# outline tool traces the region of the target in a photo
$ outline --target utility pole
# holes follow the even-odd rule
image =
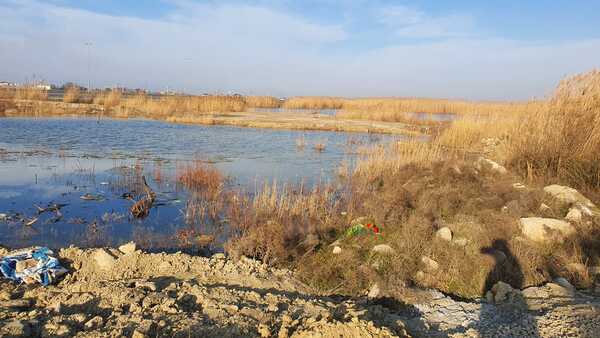
[[[88,87],[88,92],[91,92],[91,62],[90,60],[91,56],[90,51],[92,44],[92,42],[84,42],[85,46],[87,46],[87,59],[88,77],[88,84],[87,89]]]

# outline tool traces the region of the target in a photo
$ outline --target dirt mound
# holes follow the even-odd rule
[[[134,251],[125,255],[116,249],[102,249],[82,250],[75,247],[60,250],[59,257],[72,272],[57,285],[44,288],[3,282],[0,298],[0,336],[112,337],[116,336],[139,337],[199,337],[214,336],[229,337],[268,336],[291,337],[337,337],[341,336],[408,337],[400,318],[386,311],[382,307],[346,298],[334,298],[311,295],[294,278],[290,271],[269,268],[256,261],[247,258],[234,262],[219,254],[211,258],[195,257],[184,254],[151,254]]]

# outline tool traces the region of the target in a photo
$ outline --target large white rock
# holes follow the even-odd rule
[[[136,246],[135,242],[129,242],[118,247],[119,251],[126,255],[131,254],[133,254],[136,250]]]
[[[587,198],[580,193],[575,189],[570,187],[558,185],[549,185],[544,188],[544,191],[558,201],[568,206],[575,205],[581,205],[593,209],[597,209],[596,205]]]
[[[452,231],[447,227],[441,227],[436,233],[436,237],[445,241],[446,241],[450,242],[452,239]]]
[[[489,159],[484,158],[480,157],[475,164],[476,169],[480,170],[481,171],[488,171],[497,174],[503,175],[507,173],[507,169],[503,166]]]
[[[93,256],[94,259],[99,268],[105,270],[109,270],[113,268],[115,264],[116,260],[113,256],[104,249],[101,248],[94,251]]]
[[[388,255],[390,254],[394,254],[395,252],[395,250],[390,246],[386,244],[378,244],[380,245],[376,245],[372,248],[372,252]]]
[[[421,259],[422,264],[423,262],[424,269],[428,272],[434,272],[438,270],[439,268],[439,263],[432,259],[426,256],[422,256]]]
[[[549,218],[531,217],[529,218],[521,218],[520,221],[521,228],[523,235],[529,239],[536,242],[545,242],[551,239],[552,232],[557,232],[563,236],[567,236],[576,232],[575,228],[569,223],[565,221]]]

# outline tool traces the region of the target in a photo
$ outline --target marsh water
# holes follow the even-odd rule
[[[33,245],[60,247],[72,244],[80,246],[117,245],[132,240],[145,243],[146,247],[161,247],[173,243],[172,238],[180,230],[189,227],[187,204],[190,193],[175,180],[179,171],[194,160],[210,163],[227,175],[227,189],[240,189],[251,194],[266,182],[312,185],[329,181],[343,161],[351,167],[357,157],[356,147],[390,141],[395,137],[369,134],[309,131],[292,131],[242,128],[223,126],[180,125],[146,120],[38,119],[0,118],[0,246],[23,247]],[[139,178],[143,175],[158,198],[146,219],[134,219],[129,212],[132,200],[139,197]],[[319,142],[325,145],[324,151],[316,151],[313,146]]]

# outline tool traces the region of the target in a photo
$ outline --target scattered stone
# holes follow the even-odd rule
[[[157,291],[158,288],[156,283],[151,281],[137,281],[136,280],[135,285],[136,288],[150,291]]]
[[[436,233],[436,238],[438,238],[442,240],[450,242],[452,239],[452,231],[447,227],[441,227]]]
[[[512,301],[519,292],[506,283],[499,280],[492,288],[488,293],[492,296],[493,302],[497,303],[501,303],[507,301]],[[489,302],[490,297],[486,294]]]
[[[386,244],[380,244],[374,246],[371,251],[375,253],[386,255],[390,255],[395,253],[395,250],[390,246]]]
[[[578,208],[571,208],[565,217],[566,220],[575,223],[579,223],[581,222],[583,218],[583,214],[581,210]]]
[[[495,174],[503,175],[507,173],[507,169],[503,166],[489,159],[484,158],[480,157],[475,164],[476,169],[480,171],[487,171],[491,172]]]
[[[549,185],[544,188],[544,192],[550,195],[556,200],[561,203],[565,206],[581,205],[591,209],[596,209],[596,205],[576,190],[570,187],[558,185]]]
[[[226,257],[224,253],[217,253],[213,254],[211,258],[218,260],[222,260],[226,259]]]
[[[524,236],[533,241],[538,242],[546,242],[552,238],[552,233],[555,232],[563,236],[567,236],[575,233],[575,228],[569,223],[565,221],[549,218],[532,217],[528,218],[521,218],[520,221],[521,229]]]
[[[341,253],[342,251],[341,247],[337,246],[335,246],[332,251],[333,254],[337,254],[336,255]]]
[[[85,325],[84,325],[87,330],[93,330],[102,326],[104,322],[104,319],[100,316],[96,316],[94,317],[85,323]]]
[[[523,190],[527,188],[524,184],[520,183],[515,183],[511,186],[515,189],[518,190]]]
[[[136,250],[136,244],[133,242],[129,242],[127,243],[122,245],[118,247],[119,251],[124,254],[126,255],[133,254]]]
[[[422,256],[421,259],[422,264],[423,262],[424,267],[427,272],[434,272],[438,270],[439,268],[439,264],[434,260],[426,256]]]
[[[468,244],[468,240],[466,238],[462,237],[457,237],[453,239],[453,244],[457,245],[458,246],[463,247],[467,245]]]
[[[115,264],[116,260],[113,256],[104,249],[100,248],[101,249],[96,249],[93,254],[94,259],[99,268],[105,270],[109,270],[113,268]]]
[[[378,284],[373,284],[368,293],[368,298],[372,298],[371,299],[379,297],[379,296],[381,292],[380,288],[379,288]]]
[[[574,290],[570,288],[567,288],[563,286],[556,283],[547,283],[546,286],[548,288],[550,295],[554,296],[555,297],[572,297],[574,294]]]
[[[521,291],[522,294],[524,298],[539,299],[544,299],[549,297],[550,296],[548,292],[545,289],[536,287],[530,287]]]

